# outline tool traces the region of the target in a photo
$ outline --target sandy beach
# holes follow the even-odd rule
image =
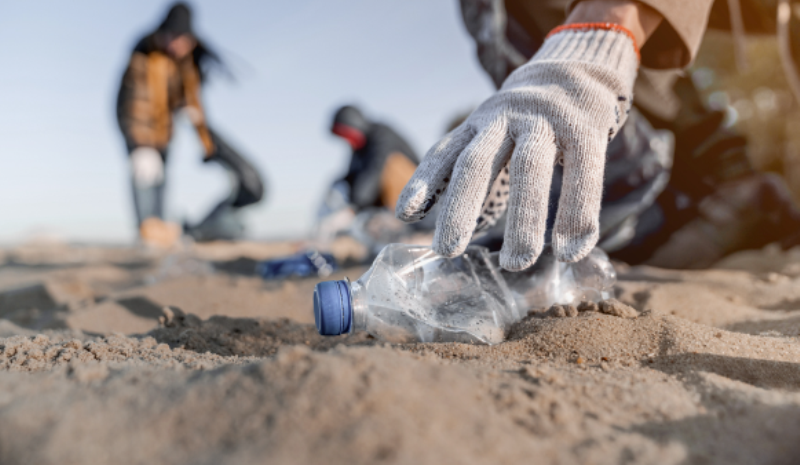
[[[455,344],[386,344],[361,333],[328,339],[315,334],[311,296],[316,279],[264,282],[252,272],[256,261],[292,252],[292,244],[222,243],[188,246],[168,254],[123,247],[80,246],[52,242],[27,244],[0,250],[0,463],[237,464],[385,463],[710,464],[794,464],[800,459],[800,250],[781,252],[775,248],[739,253],[704,271],[675,271],[618,265],[617,298],[637,311],[624,317],[585,311],[574,317],[530,316],[513,327],[506,342],[492,347]],[[356,279],[365,269],[354,267],[336,274]]]

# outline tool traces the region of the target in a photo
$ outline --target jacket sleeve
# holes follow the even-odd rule
[[[138,52],[133,54],[123,77],[117,100],[117,113],[118,123],[129,148],[140,146],[156,147],[155,134],[152,119],[151,104],[149,99],[147,69],[147,56]]]
[[[349,173],[348,176],[351,180],[351,201],[357,208],[367,208],[376,205],[380,197],[381,189],[381,180],[382,170],[388,153],[383,152],[383,147],[375,147],[376,150],[371,152],[365,166],[356,173]]]
[[[649,6],[661,14],[665,19],[642,49],[642,65],[649,68],[660,69],[681,68],[687,66],[695,57],[707,26],[710,10],[715,0],[638,0],[639,2]],[[570,10],[578,3],[584,0],[572,0]]]
[[[347,177],[351,179],[351,201],[356,206],[362,208],[378,205],[393,209],[400,192],[412,175],[417,165],[416,156],[408,144],[395,132],[391,128],[381,124],[376,124],[369,134],[368,152],[366,156],[366,162],[356,173],[350,172]]]
[[[205,158],[207,159],[214,155],[216,149],[214,143],[207,125],[203,108],[200,97],[201,84],[199,72],[193,62],[187,61],[181,66],[181,73],[183,81],[185,104],[190,118],[197,132],[205,151]]]

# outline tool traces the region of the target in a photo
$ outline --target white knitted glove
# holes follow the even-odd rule
[[[448,134],[430,150],[403,191],[396,208],[398,218],[409,222],[421,219],[437,201],[442,202],[433,244],[435,252],[448,257],[459,255],[465,250],[474,230],[494,223],[509,208],[501,261],[503,268],[514,271],[524,269],[535,263],[543,248],[550,187],[554,164],[559,160],[564,166],[564,181],[552,238],[554,250],[559,261],[575,262],[584,257],[593,249],[599,237],[599,218],[607,144],[623,125],[632,101],[632,90],[638,67],[638,51],[629,31],[610,24],[582,24],[554,29],[534,58],[511,74],[498,92],[482,104],[457,128]]]

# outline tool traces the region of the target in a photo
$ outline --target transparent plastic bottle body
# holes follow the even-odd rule
[[[605,253],[597,248],[578,263],[558,263],[548,246],[532,268],[519,272],[509,272],[501,269],[498,256],[481,247],[469,247],[462,256],[450,259],[439,256],[428,247],[392,244],[385,247],[375,260],[372,267],[357,281],[328,281],[317,284],[314,295],[314,309],[318,332],[324,335],[337,335],[354,331],[365,331],[380,339],[392,342],[458,342],[495,344],[503,341],[508,328],[531,310],[543,309],[555,304],[577,304],[583,301],[600,301],[612,296],[616,273]]]
[[[380,339],[392,342],[458,342],[495,344],[503,341],[508,327],[520,318],[516,303],[487,250],[481,247],[469,247],[463,256],[449,259],[437,255],[428,247],[391,244],[383,249],[367,272],[350,286],[353,309],[353,330],[363,330]]]
[[[547,308],[554,304],[575,305],[583,301],[597,302],[613,297],[613,288],[616,282],[616,272],[606,254],[600,249],[596,248],[585,258],[575,263],[564,263],[556,260],[551,248],[547,246],[535,264],[531,267],[520,272],[511,272],[500,269],[498,253],[492,254],[492,263],[501,270],[501,274],[513,296],[519,311],[523,315],[532,310]]]

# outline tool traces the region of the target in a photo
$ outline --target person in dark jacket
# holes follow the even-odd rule
[[[349,188],[350,203],[357,211],[372,207],[382,207],[393,211],[400,193],[419,163],[419,159],[411,147],[400,135],[387,125],[369,121],[358,108],[348,105],[340,108],[335,114],[331,129],[332,133],[346,140],[352,148],[352,155],[347,173],[342,179]]]
[[[185,232],[200,240],[221,239],[235,239],[241,236],[243,228],[237,214],[239,208],[262,200],[264,188],[258,172],[217,134],[208,127],[200,96],[202,84],[210,67],[221,64],[219,57],[206,46],[193,32],[191,9],[185,3],[175,3],[157,29],[140,40],[135,47],[122,80],[117,100],[117,119],[129,153],[132,172],[134,202],[140,237],[146,243],[170,245],[181,235],[179,225],[165,222],[163,212],[165,178],[164,167],[173,129],[173,113],[182,109],[195,126],[204,150],[204,162],[218,162],[238,180],[230,196],[218,204],[207,217],[195,227],[185,226]]]
[[[394,218],[394,209],[403,188],[413,174],[419,162],[417,155],[405,139],[387,125],[370,121],[356,106],[346,105],[336,110],[331,127],[331,132],[348,143],[352,151],[347,171],[344,176],[333,182],[318,212],[313,235],[316,249],[328,249],[335,238],[341,235],[351,236],[372,251],[378,251],[387,243],[400,241],[409,234],[431,230],[433,225],[425,222],[410,227]]]

